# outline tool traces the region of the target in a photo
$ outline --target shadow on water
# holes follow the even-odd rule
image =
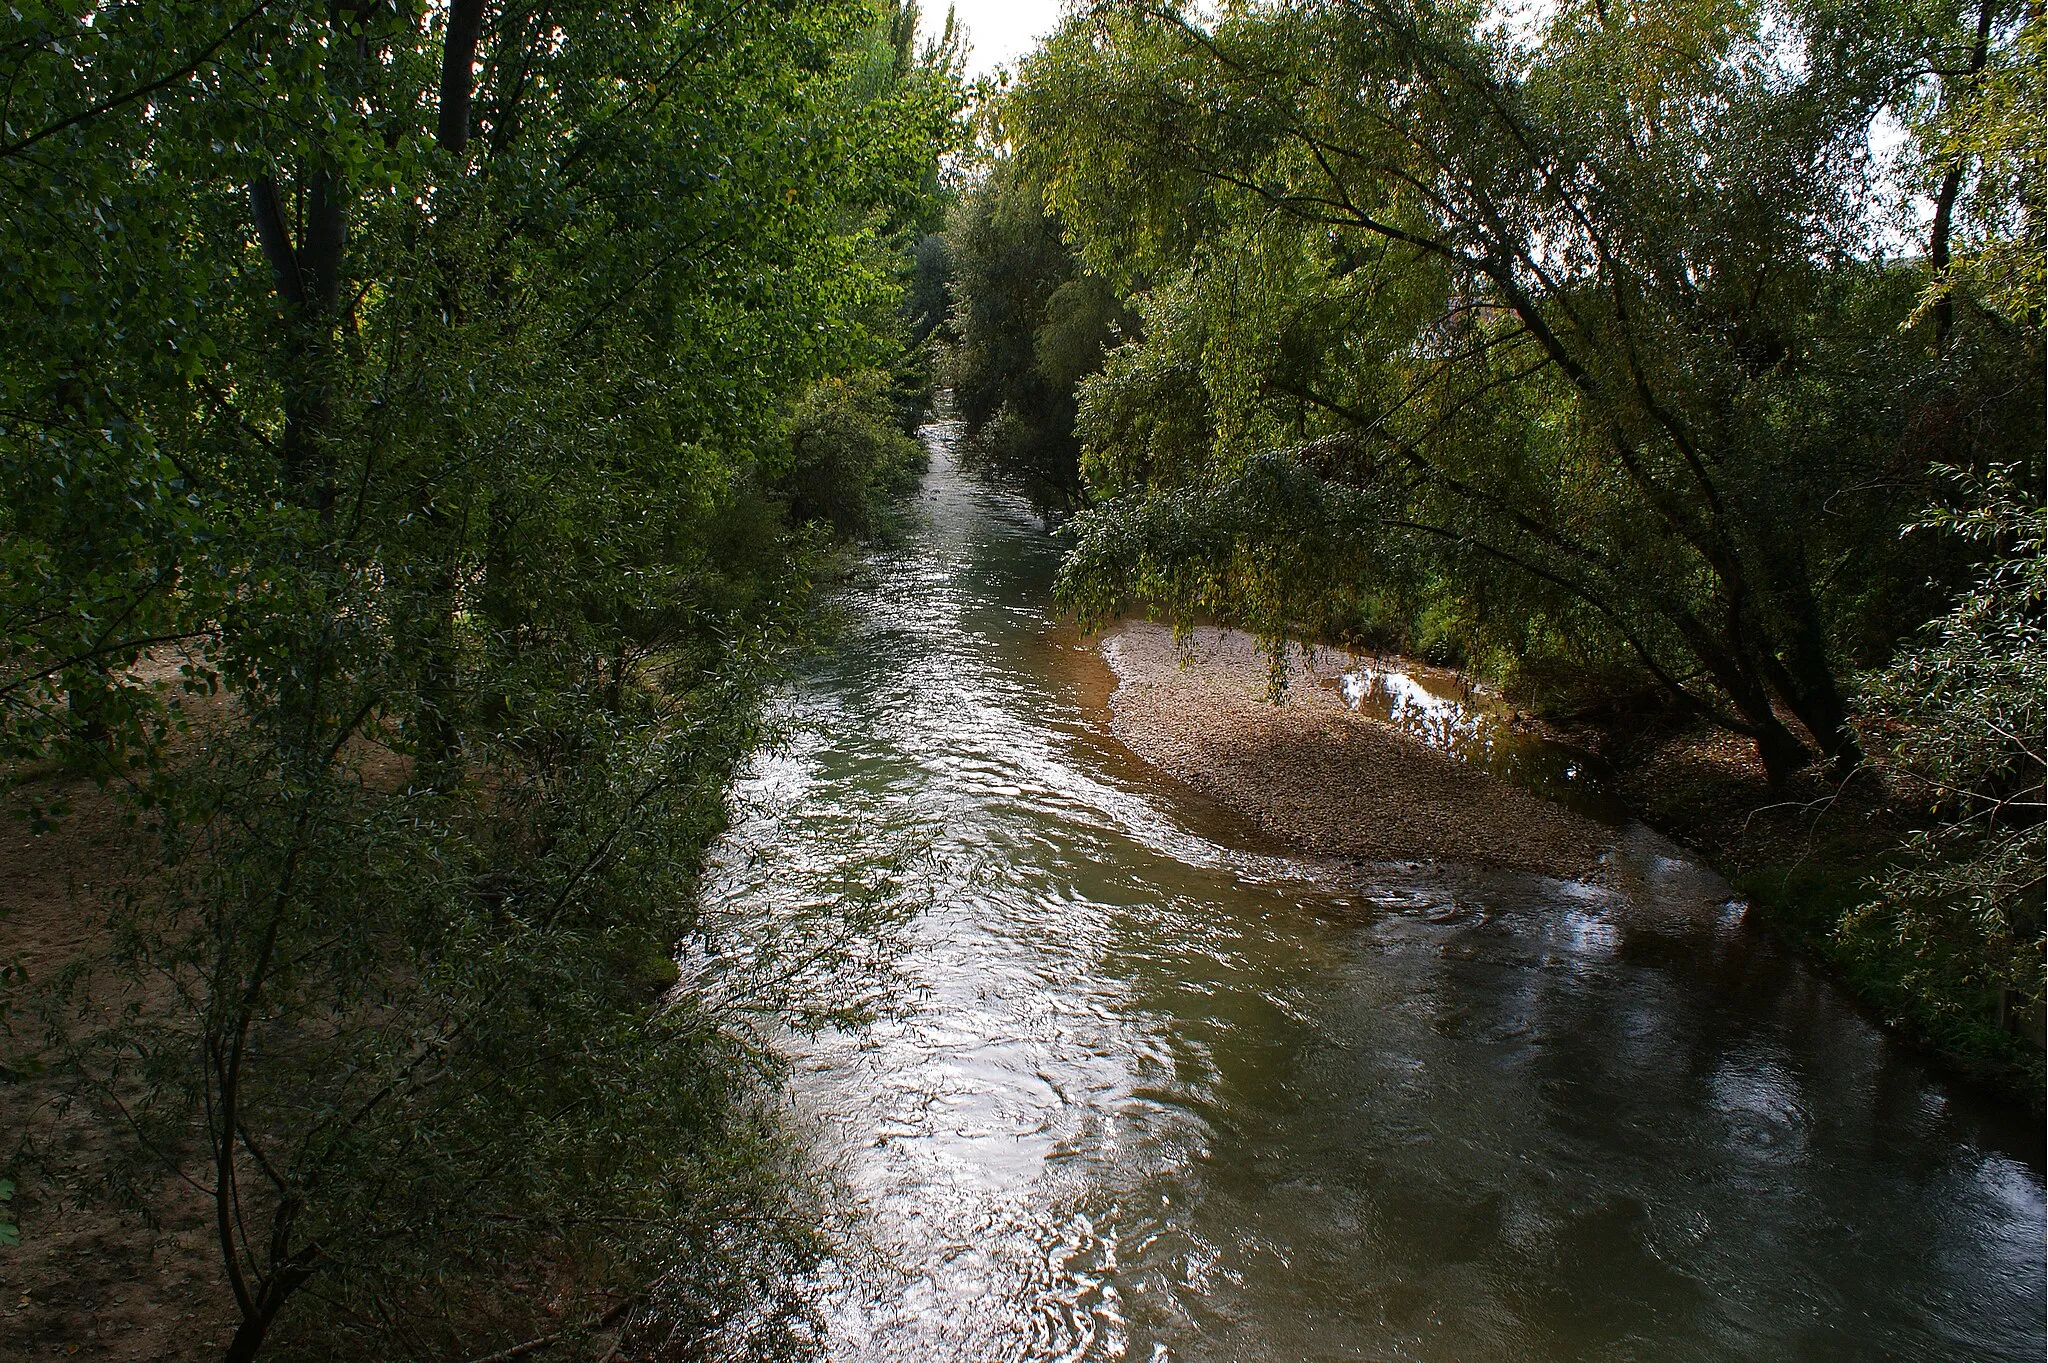
[[[792,1100],[858,1205],[863,1239],[819,1280],[837,1360],[1702,1360],[2041,1359],[2044,1345],[2043,1176],[2034,1124],[1952,1089],[1870,1028],[1835,992],[1759,934],[1713,875],[1640,826],[1624,830],[1599,885],[1446,867],[1341,865],[1287,856],[1130,758],[1103,730],[1106,672],[1048,605],[1056,551],[1020,503],[959,473],[943,423],[932,427],[925,528],[853,591],[854,633],[795,688],[796,738],[758,763],[706,895],[709,918],[735,937],[804,913],[916,846],[918,910],[900,940],[901,1006],[881,1023],[801,1044]]]

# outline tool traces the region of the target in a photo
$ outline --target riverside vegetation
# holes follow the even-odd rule
[[[667,987],[732,769],[758,742],[761,690],[846,540],[880,534],[924,456],[904,420],[928,387],[902,311],[912,243],[939,223],[939,162],[963,136],[960,46],[949,26],[921,41],[913,3],[416,3],[151,0],[74,6],[32,0],[0,19],[0,319],[0,744],[20,814],[60,833],[86,774],[125,809],[143,860],[111,907],[83,899],[70,913],[107,924],[89,960],[31,978],[7,950],[4,1162],[27,1253],[72,1200],[132,1206],[152,1225],[196,1204],[221,1291],[166,1347],[246,1358],[455,1357],[567,1347],[607,1329],[660,1356],[797,1357],[815,1324],[791,1286],[820,1249],[820,1215],[763,1099],[779,1062],[744,1018]]]
[[[1978,1073],[2039,1104],[2043,948],[2042,329],[2042,12],[2003,0],[1818,0],[1694,6],[1573,0],[1516,21],[1487,6],[1382,1],[1196,8],[1137,1],[1087,5],[1050,37],[991,116],[992,165],[944,229],[954,288],[952,380],[989,456],[1074,522],[1061,590],[1086,621],[1138,605],[1171,622],[1217,621],[1263,636],[1407,651],[1471,669],[1541,715],[1593,732],[1652,817],[1708,843],[1782,927],[1828,956],[1866,1000]],[[1758,780],[1730,791],[1658,779],[1658,754],[1719,734],[1747,746]]]
[[[832,1214],[769,1103],[782,1062],[760,1018],[813,1028],[859,1015],[865,989],[833,990],[831,937],[722,967],[756,972],[699,991],[675,967],[734,769],[763,733],[762,697],[851,543],[888,537],[925,455],[907,433],[942,377],[986,458],[1071,531],[1064,601],[1091,622],[1129,606],[1291,638],[1402,648],[1470,668],[1557,721],[1746,743],[1771,801],[1878,811],[1883,834],[1769,879],[1776,909],[1882,1006],[1990,1076],[2039,1097],[2040,1055],[2017,1032],[2042,999],[2042,14],[2014,0],[1571,1],[1522,24],[1481,6],[1380,0],[1191,7],[1113,0],[1079,6],[971,128],[953,28],[924,43],[907,0],[408,2],[401,0],[33,0],[0,19],[0,318],[0,756],[26,827],[63,838],[90,808],[130,859],[66,909],[91,948],[61,970],[0,949],[0,1239],[34,1239],[75,1203],[196,1228],[219,1289],[174,1347],[233,1358],[803,1357],[822,1328],[803,1287]],[[864,903],[840,905],[855,965]]]

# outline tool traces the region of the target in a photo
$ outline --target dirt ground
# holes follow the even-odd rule
[[[0,1356],[11,1363],[73,1358],[179,1360],[216,1354],[229,1324],[218,1312],[228,1300],[208,1232],[210,1203],[166,1170],[159,1178],[147,1216],[112,1206],[94,1195],[94,1180],[108,1153],[108,1136],[88,1108],[66,1106],[62,1088],[49,1074],[17,1075],[18,1066],[34,1065],[43,1027],[34,995],[69,965],[102,959],[109,949],[107,901],[147,847],[120,803],[81,778],[45,777],[19,785],[0,801],[0,962],[15,963],[27,977],[14,988],[0,1041],[7,1079],[0,1083],[0,1169],[19,1186],[6,1217],[19,1225],[21,1243],[0,1250]],[[36,835],[19,813],[28,797],[67,797],[74,811],[48,832]],[[119,1002],[120,985],[105,979],[87,995],[96,1004]]]
[[[1113,733],[1140,757],[1251,819],[1267,832],[1318,854],[1373,860],[1456,860],[1566,877],[1595,874],[1615,832],[1588,817],[1521,790],[1441,753],[1385,722],[1351,711],[1334,688],[1323,685],[1352,666],[1344,655],[1290,653],[1290,684],[1280,705],[1269,700],[1269,658],[1249,634],[1197,629],[1186,652],[1164,626],[1130,621],[1105,636],[1101,649],[1121,682],[1111,701]]]

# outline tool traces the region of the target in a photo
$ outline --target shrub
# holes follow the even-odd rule
[[[914,490],[929,461],[923,446],[899,427],[890,375],[870,369],[844,378],[827,378],[812,385],[796,401],[789,425],[789,464],[774,480],[775,490],[787,500],[792,518],[799,523],[825,524],[846,538],[870,540],[886,536],[893,526],[892,501]]]

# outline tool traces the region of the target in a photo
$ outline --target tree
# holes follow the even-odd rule
[[[1928,812],[1938,817],[1909,841],[1899,862],[1874,881],[1872,899],[1845,919],[1840,934],[1851,951],[1901,946],[1912,961],[1901,979],[1912,1011],[1939,1014],[1962,992],[1997,994],[2000,1016],[2038,1028],[2043,995],[2044,777],[2048,777],[2048,636],[2044,636],[2043,548],[2048,536],[2038,485],[2029,488],[2014,468],[1981,477],[1958,476],[1962,505],[1940,505],[1910,530],[1955,535],[1989,550],[1987,565],[1947,612],[1926,627],[1924,638],[1871,678],[1866,704],[1891,737],[1895,763],[1929,791]],[[1954,1030],[1948,1019],[1921,1017],[1922,1027],[1937,1034]],[[2039,1040],[2025,1048],[2039,1089]]]
[[[849,379],[827,378],[810,388],[797,403],[790,422],[790,461],[775,481],[778,492],[787,497],[791,516],[800,523],[824,523],[848,539],[873,539],[885,533],[893,502],[916,489],[929,461],[922,443],[900,430],[886,387],[888,375],[868,370]]]
[[[147,813],[164,864],[115,919],[118,960],[145,1003],[62,1037],[69,1076],[150,1168],[169,1165],[209,1197],[237,1324],[226,1355],[421,1356],[591,1329],[626,1312],[774,1358],[800,1347],[807,1321],[776,1283],[816,1250],[780,1138],[755,1101],[776,1062],[739,1020],[664,993],[732,766],[752,745],[757,691],[778,643],[800,630],[817,546],[771,495],[799,395],[896,364],[902,344],[900,252],[932,219],[937,160],[958,138],[958,54],[908,52],[915,10],[867,3],[386,6],[142,0],[102,10],[31,4],[5,21],[0,314],[15,332],[0,368],[0,739],[10,760],[73,751]],[[814,495],[866,504],[890,484],[867,467],[824,471]],[[219,691],[229,702],[196,721],[188,701]],[[139,664],[180,662],[174,685]]]
[[[1933,457],[1972,468],[2040,440],[2038,333],[1979,325],[1951,339],[1906,323],[1927,270],[1884,257],[1867,142],[1871,117],[1908,87],[1928,52],[1851,5],[1678,8],[1655,3],[1564,5],[1529,45],[1472,10],[1372,1],[1227,8],[1208,26],[1175,5],[1105,3],[1070,21],[1026,71],[1014,118],[1087,262],[1116,284],[1151,279],[1142,348],[1118,353],[1081,402],[1087,469],[1104,506],[1087,514],[1064,580],[1071,600],[1097,613],[1133,593],[1178,613],[1202,610],[1282,635],[1328,617],[1361,582],[1419,582],[1510,652],[1531,648],[1526,621],[1592,662],[1633,667],[1687,709],[1750,738],[1775,779],[1819,749],[1847,768],[1860,756],[1844,691],[1855,639],[1899,634],[1913,576],[1892,550]]]
[[[994,467],[1019,481],[1044,517],[1068,514],[1082,502],[1075,394],[1079,381],[1099,368],[1106,350],[1136,321],[1103,279],[1078,264],[1065,240],[1057,215],[1048,210],[1040,184],[1019,157],[1001,156],[955,202],[943,235],[950,271],[952,345],[944,367],[956,408]]]

